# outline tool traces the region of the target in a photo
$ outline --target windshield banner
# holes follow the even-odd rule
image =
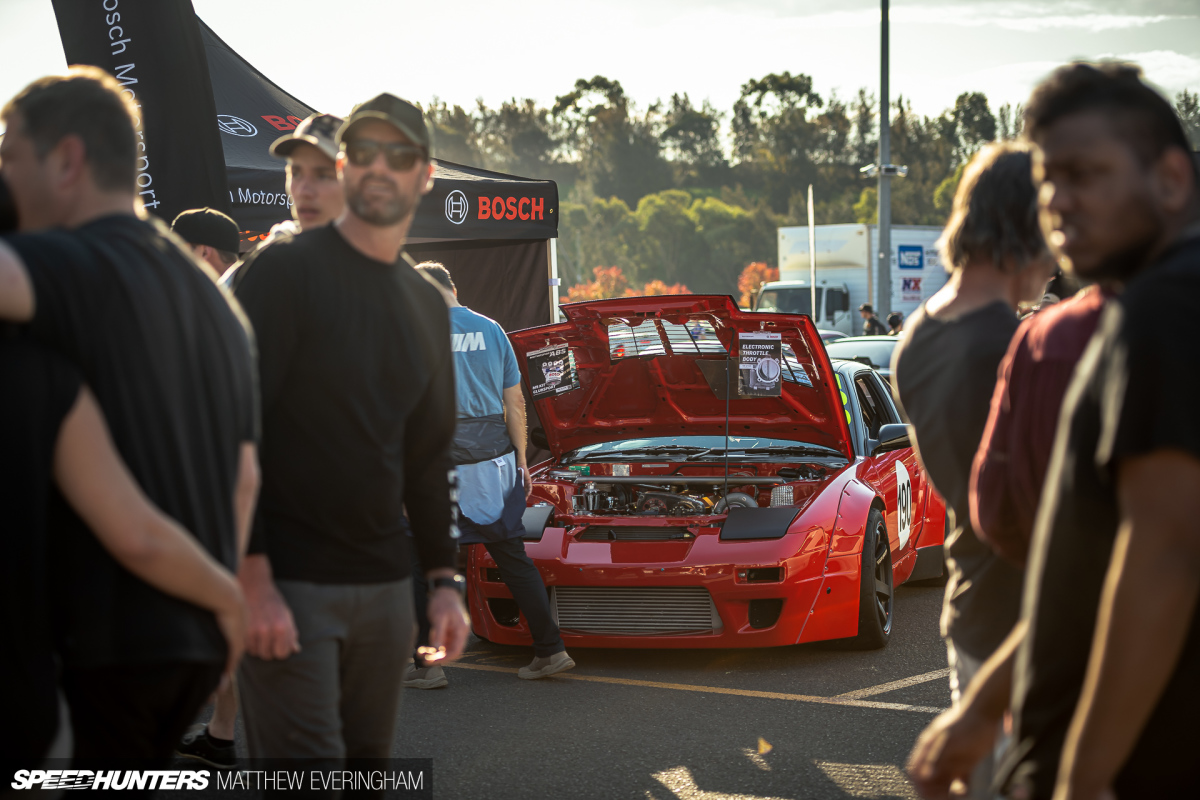
[[[764,332],[740,332],[738,351],[738,395],[745,397],[777,397],[782,395],[782,347],[781,334]]]
[[[568,345],[560,344],[527,353],[527,373],[530,385],[531,396],[535,400],[558,395],[580,388],[574,357]]]

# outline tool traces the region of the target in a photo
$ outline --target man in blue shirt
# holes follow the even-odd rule
[[[452,454],[457,467],[460,544],[484,544],[531,629],[535,659],[517,672],[522,679],[541,679],[574,667],[552,615],[544,582],[524,549],[522,517],[532,485],[526,459],[526,421],[520,374],[514,351],[500,324],[459,304],[454,283],[444,265],[425,261],[416,268],[441,289],[450,310],[457,407],[457,424]],[[418,653],[405,672],[404,685],[410,688],[439,688],[448,684],[443,670],[437,664],[426,665]],[[427,644],[428,628],[422,625],[418,645]],[[425,588],[415,584],[419,605]]]

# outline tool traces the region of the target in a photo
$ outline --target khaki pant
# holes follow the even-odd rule
[[[346,759],[391,757],[400,703],[403,669],[412,652],[415,637],[412,578],[386,584],[332,585],[280,580],[276,584],[295,618],[301,651],[282,661],[244,658],[239,675],[239,690],[251,758],[317,758],[336,768]]]

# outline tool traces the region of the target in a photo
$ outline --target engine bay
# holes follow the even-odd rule
[[[560,510],[576,516],[689,517],[726,514],[733,507],[749,508],[796,505],[814,493],[817,484],[828,474],[823,467],[812,465],[780,468],[774,475],[729,474],[727,485],[723,474],[709,475],[613,475],[595,474],[582,476],[577,472],[551,469],[545,477],[552,481],[570,482],[574,486],[560,498],[569,502],[569,510],[560,503]]]

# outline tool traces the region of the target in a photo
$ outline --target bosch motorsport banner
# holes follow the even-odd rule
[[[208,205],[226,212],[230,211],[220,134],[213,122],[217,114],[197,18],[190,0],[52,0],[67,63],[96,65],[114,76],[137,107],[140,117],[137,147],[137,192],[148,210],[169,222],[182,210]]]
[[[552,181],[526,179],[439,160],[435,168],[435,183],[433,189],[420,203],[410,236],[416,238],[517,239],[545,239],[557,237],[558,199],[557,185]]]

